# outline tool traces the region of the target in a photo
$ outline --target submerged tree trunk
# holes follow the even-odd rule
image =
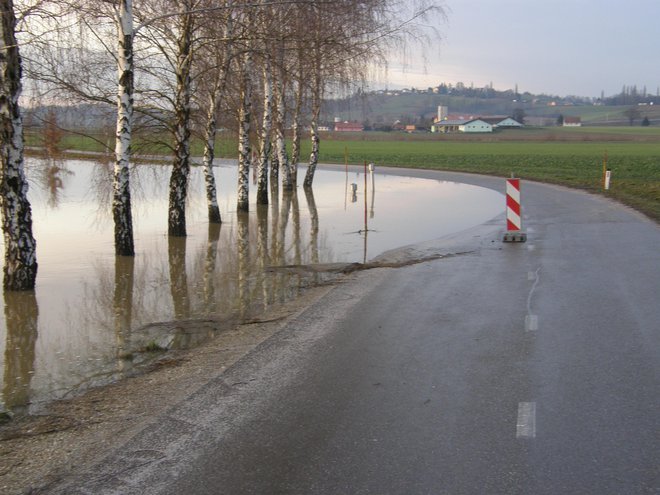
[[[0,205],[5,247],[5,256],[3,286],[5,290],[32,290],[35,286],[37,270],[36,251],[36,243],[32,231],[31,207],[27,197],[28,185],[23,168],[23,153],[24,147],[22,118],[19,105],[19,98],[22,90],[21,77],[22,73],[21,60],[15,35],[16,21],[12,0],[0,0],[0,152],[1,158],[0,181]]]
[[[240,93],[241,105],[239,113],[239,144],[238,148],[239,154],[238,189],[237,209],[240,213],[249,211],[249,192],[250,144],[249,137],[251,114],[251,83],[250,79],[251,63],[251,56],[248,51],[244,58],[243,74]]]
[[[213,164],[215,153],[215,141],[217,129],[216,113],[217,111],[217,96],[218,92],[217,87],[212,90],[209,100],[209,107],[207,117],[207,123],[205,135],[205,146],[203,158],[203,171],[205,180],[207,201],[208,219],[210,223],[220,224],[222,220],[217,199],[217,191],[214,173],[213,172]]]
[[[172,236],[186,236],[185,204],[187,193],[187,185],[190,167],[190,120],[192,41],[193,21],[191,13],[183,13],[181,21],[181,30],[178,41],[178,51],[176,73],[177,84],[175,102],[175,109],[174,150],[175,154],[169,190],[168,233]]]
[[[301,134],[300,117],[302,108],[303,96],[303,92],[304,88],[302,82],[302,74],[299,74],[295,95],[295,102],[292,123],[292,149],[290,165],[289,164],[292,186],[295,188],[297,184],[297,174],[300,155]]]
[[[268,204],[268,169],[271,146],[270,138],[272,126],[272,79],[270,61],[265,60],[263,70],[263,115],[261,129],[261,137],[259,158],[257,186],[257,204],[265,205]]]
[[[279,163],[276,146],[274,148],[271,141],[270,166],[270,188],[272,192],[273,186],[277,189],[279,188]]]
[[[114,224],[115,250],[116,255],[134,256],[134,246],[130,186],[130,173],[129,169],[130,161],[132,134],[134,91],[133,40],[134,35],[133,30],[132,0],[121,0],[119,5],[117,62],[118,74],[117,117],[115,153],[116,160],[114,169],[113,192],[113,201],[112,205]]]
[[[318,130],[318,123],[320,114],[321,102],[321,76],[317,70],[314,76],[314,84],[312,98],[311,140],[311,151],[309,164],[304,181],[304,188],[311,188],[313,184],[313,180],[319,157],[320,141]]]
[[[213,162],[215,155],[215,140],[217,132],[217,115],[219,98],[226,86],[226,82],[232,55],[232,45],[228,44],[223,56],[222,65],[216,70],[220,71],[216,74],[216,80],[209,98],[209,106],[207,116],[207,123],[205,135],[205,147],[203,159],[203,169],[206,187],[207,203],[209,222],[219,224],[222,222],[221,216],[217,200],[217,190],[215,178],[213,171]],[[233,29],[233,16],[228,14],[224,32],[224,39],[229,40],[232,35]],[[233,3],[231,0],[226,1],[226,8],[231,8]]]
[[[275,144],[278,162],[282,177],[281,178],[283,191],[291,191],[293,188],[291,173],[289,166],[289,161],[286,148],[285,133],[285,122],[286,118],[285,107],[285,99],[284,94],[285,90],[284,77],[284,71],[280,69],[280,74],[274,86],[275,92],[275,114],[276,118],[275,133]]]

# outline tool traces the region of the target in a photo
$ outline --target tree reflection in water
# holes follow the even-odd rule
[[[38,162],[33,173],[34,180],[40,185],[39,189],[45,191],[47,195],[46,203],[49,208],[57,208],[60,204],[63,191],[65,187],[65,182],[67,178],[75,174],[66,167],[66,163],[63,159],[49,158],[49,159]]]
[[[114,330],[116,340],[117,372],[122,376],[132,370],[132,361],[130,358],[132,351],[130,347],[130,336],[132,321],[135,258],[131,256],[116,256],[115,261],[115,272],[113,302]]]
[[[349,262],[366,258],[364,239],[354,234],[365,226],[363,204],[346,204],[346,177],[339,173],[317,173],[315,194],[311,190],[284,192],[271,180],[269,203],[240,216],[226,206],[235,204],[228,185],[218,196],[226,198],[224,224],[208,224],[202,171],[192,167],[188,238],[170,238],[166,235],[168,166],[137,165],[132,172],[137,253],[134,258],[116,258],[112,249],[113,227],[110,214],[110,167],[100,163],[68,161],[66,168],[52,169],[52,162],[34,160],[28,176],[36,199],[33,215],[42,232],[40,272],[35,293],[4,294],[5,318],[0,323],[0,356],[2,407],[13,408],[59,398],[139,371],[142,364],[164,354],[145,352],[149,347],[169,349],[190,347],[240,321],[250,320],[277,303],[292,299],[308,285],[321,283],[337,274],[323,272],[319,266],[337,261]],[[379,223],[374,219],[375,179],[371,176],[369,215],[369,252],[373,255],[423,237],[407,237],[400,231],[438,219],[437,211],[468,211],[466,207],[438,204],[444,197],[441,184],[428,180],[419,187],[412,181],[379,175]],[[423,205],[412,213],[402,208],[401,198],[414,189],[415,198]],[[222,168],[222,174],[235,174],[235,166]],[[482,197],[466,204],[483,205]],[[235,184],[231,176],[219,184]],[[490,218],[486,215],[475,220],[475,225]],[[394,215],[405,215],[406,219],[394,222]],[[501,194],[495,192],[497,205],[501,204]],[[443,232],[434,228],[433,236]]]
[[[174,311],[174,315],[175,319],[185,319],[190,317],[190,299],[186,266],[186,253],[187,237],[171,236],[168,236],[168,259],[170,279],[170,288]]]
[[[38,305],[34,291],[17,292],[12,290],[4,293],[5,304],[6,340],[2,400],[0,404],[0,411],[16,409],[29,403],[30,399],[30,387],[35,365],[35,347],[38,335]]]

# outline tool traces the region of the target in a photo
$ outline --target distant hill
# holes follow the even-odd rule
[[[632,123],[639,126],[645,115],[651,121],[651,125],[660,125],[660,97],[637,97],[628,104],[619,104],[623,100],[618,96],[603,100],[589,98],[548,96],[550,95],[517,94],[513,91],[496,91],[491,88],[464,88],[452,89],[450,93],[442,94],[435,87],[424,91],[412,90],[382,91],[356,94],[348,98],[326,101],[323,117],[329,124],[334,118],[365,123],[365,128],[386,126],[398,121],[405,124],[430,125],[437,114],[437,109],[440,105],[448,107],[450,114],[462,113],[477,115],[511,115],[522,110],[529,124],[544,125],[553,125],[559,116],[580,116],[584,125],[629,125],[629,119],[625,114],[631,108],[637,108],[639,115]]]

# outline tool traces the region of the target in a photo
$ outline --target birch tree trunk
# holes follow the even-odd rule
[[[270,166],[270,187],[272,193],[273,185],[277,190],[279,187],[279,160],[277,154],[277,146],[273,147],[271,141]]]
[[[5,247],[5,256],[3,286],[5,290],[32,290],[35,286],[37,270],[36,251],[36,243],[32,231],[31,207],[27,197],[28,187],[23,168],[23,155],[24,147],[22,118],[19,105],[19,99],[22,89],[21,77],[22,73],[21,60],[15,35],[16,21],[12,0],[0,0],[0,153],[1,157],[0,182],[0,208],[2,212],[2,224]]]
[[[117,112],[115,155],[116,159],[114,170],[113,189],[113,202],[112,206],[114,223],[115,249],[116,255],[129,256],[134,256],[134,246],[130,186],[130,161],[132,134],[134,90],[133,41],[134,37],[133,26],[132,0],[120,0],[118,19],[118,44],[117,57],[118,79]]]
[[[239,143],[238,148],[239,154],[237,209],[240,213],[249,211],[249,181],[250,155],[251,151],[249,137],[251,114],[251,83],[250,76],[252,61],[249,51],[244,56],[243,76],[242,79],[240,96],[241,106],[239,112]]]
[[[292,121],[292,149],[290,165],[290,171],[292,186],[295,188],[297,184],[297,177],[298,165],[300,154],[301,133],[300,118],[302,108],[304,92],[303,77],[302,68],[299,68],[295,93],[295,100],[294,111]],[[301,60],[299,64],[303,64]]]
[[[217,191],[214,173],[213,172],[213,162],[215,154],[215,142],[217,130],[216,114],[217,110],[218,88],[216,84],[209,98],[209,107],[207,115],[207,123],[205,135],[205,146],[203,158],[203,171],[205,180],[207,201],[208,217],[210,223],[220,224],[222,222],[219,207],[217,200]]]
[[[187,185],[190,166],[190,117],[192,42],[193,21],[191,13],[184,13],[181,17],[176,73],[177,84],[174,109],[175,113],[174,150],[175,155],[170,183],[169,198],[168,233],[172,236],[186,236],[185,204],[187,193]]]
[[[269,158],[271,150],[271,145],[270,138],[272,127],[272,78],[270,62],[267,58],[264,63],[263,72],[263,115],[262,122],[257,184],[257,204],[268,205],[268,180]]]
[[[225,51],[222,66],[218,68],[219,73],[217,74],[215,83],[209,98],[209,107],[207,115],[207,125],[205,135],[205,147],[203,161],[203,170],[205,179],[209,222],[220,224],[222,221],[217,199],[217,191],[215,179],[212,166],[215,155],[215,140],[217,132],[217,117],[219,97],[226,87],[226,81],[231,61],[232,53],[232,47],[230,42]],[[224,31],[224,37],[226,41],[231,38],[233,30],[233,19],[231,14],[228,15]],[[227,0],[226,7],[230,10],[234,2],[232,0]]]
[[[281,178],[283,191],[291,191],[293,187],[286,146],[285,137],[285,123],[286,117],[285,113],[284,82],[284,72],[281,68],[279,76],[274,86],[275,92],[276,121],[275,130],[275,143],[278,162],[282,177]]]
[[[321,79],[320,70],[315,70],[312,99],[311,139],[311,149],[309,165],[305,175],[304,184],[304,188],[311,188],[312,186],[315,172],[318,162],[319,157],[320,141],[318,130],[318,123],[320,115],[321,101]]]

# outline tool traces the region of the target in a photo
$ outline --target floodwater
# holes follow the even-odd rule
[[[318,169],[312,195],[301,190],[287,196],[276,190],[268,207],[258,209],[254,203],[246,216],[235,212],[237,175],[235,163],[225,162],[215,168],[223,224],[208,226],[202,168],[193,167],[190,176],[186,239],[167,237],[169,165],[137,165],[132,173],[132,193],[136,255],[133,259],[113,256],[113,224],[110,208],[112,192],[112,165],[88,161],[26,160],[39,267],[35,292],[3,294],[4,318],[0,318],[0,412],[8,410],[36,412],[44,403],[134,374],[161,349],[180,349],[197,345],[230,324],[263,313],[269,306],[295,298],[306,287],[323,282],[336,275],[316,271],[278,270],[271,267],[342,262],[365,262],[387,250],[439,237],[483,223],[504,211],[504,199],[500,193],[471,185],[387,175],[387,171],[361,173]]]

